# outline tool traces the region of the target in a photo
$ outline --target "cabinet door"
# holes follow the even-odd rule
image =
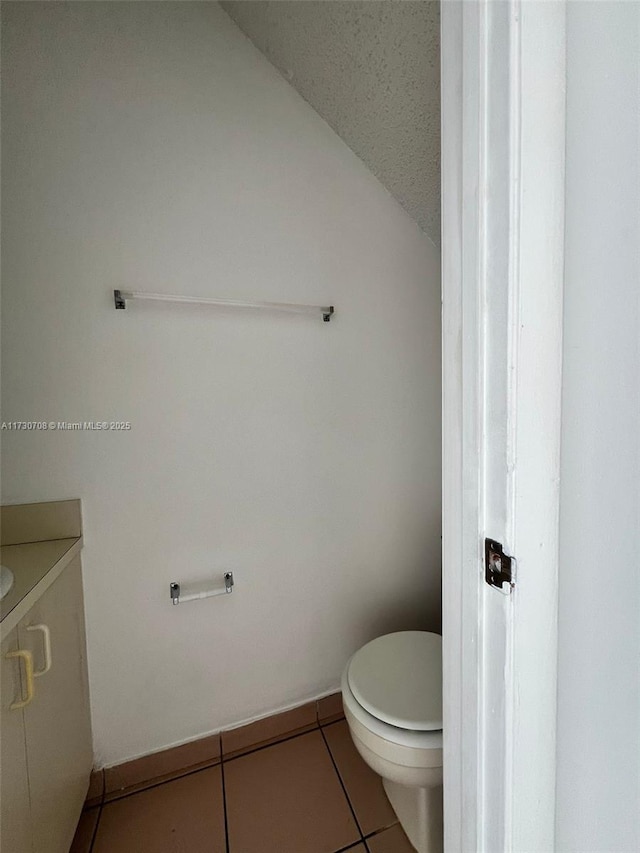
[[[19,643],[32,651],[36,676],[34,700],[24,711],[31,808],[34,853],[68,853],[87,790],[92,764],[92,748],[87,673],[83,598],[80,560],[76,559],[69,565],[18,626]],[[47,665],[46,631],[34,626],[46,626],[50,639],[50,670],[40,675]]]
[[[0,849],[2,853],[14,851],[29,853],[32,849],[30,807],[23,709],[10,709],[12,704],[23,699],[21,663],[20,658],[6,658],[7,653],[16,651],[18,647],[17,629],[14,629],[2,643],[0,665],[1,674],[0,711]]]

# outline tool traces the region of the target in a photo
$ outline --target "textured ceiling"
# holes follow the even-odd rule
[[[439,86],[439,2],[432,0],[242,0],[229,0],[220,4],[243,31],[364,162],[437,245],[440,241],[440,109]]]

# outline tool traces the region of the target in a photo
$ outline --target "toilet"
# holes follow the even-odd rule
[[[382,779],[386,794],[410,842],[418,853],[443,853],[442,794],[443,775],[442,746],[442,638],[436,634],[420,631],[404,631],[381,636],[368,643],[351,657],[342,676],[342,692],[345,715],[354,744],[363,759]]]

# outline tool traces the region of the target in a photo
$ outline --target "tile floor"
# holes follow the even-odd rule
[[[84,810],[70,853],[265,853],[414,853],[383,792],[380,779],[365,765],[352,744],[345,720],[319,722],[311,729],[230,757],[224,754],[213,765],[167,781],[149,782],[143,791],[138,785],[103,798],[102,803]]]

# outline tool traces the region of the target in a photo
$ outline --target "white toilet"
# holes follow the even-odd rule
[[[443,853],[442,800],[443,767],[442,754],[442,638],[436,634],[419,631],[405,631],[386,635],[369,642],[351,657],[342,676],[342,691],[345,714],[355,746],[366,763],[382,777],[384,789],[407,836],[418,853]]]

